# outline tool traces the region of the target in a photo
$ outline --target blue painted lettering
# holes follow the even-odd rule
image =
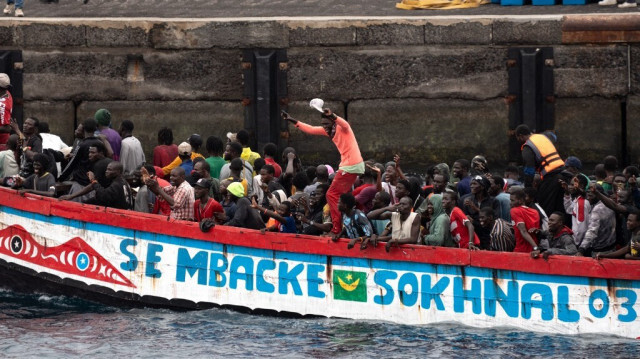
[[[388,305],[392,303],[394,298],[394,293],[393,288],[386,281],[396,279],[398,275],[396,272],[382,270],[376,272],[374,276],[374,283],[380,286],[385,290],[384,294],[374,296],[374,303],[384,305]]]
[[[160,278],[163,273],[154,266],[161,261],[161,257],[157,255],[159,253],[163,251],[163,246],[161,245],[150,243],[147,248],[147,256],[145,266],[145,276],[150,277],[156,278]]]
[[[482,311],[482,284],[480,280],[476,278],[471,280],[471,289],[464,289],[464,279],[461,277],[454,277],[453,288],[454,312],[459,313],[464,313],[464,302],[469,300],[472,304],[472,310],[474,314],[480,314]]]
[[[523,284],[521,291],[522,312],[522,318],[527,319],[531,319],[532,312],[532,308],[537,308],[541,309],[541,319],[547,321],[552,320],[554,315],[553,302],[553,297],[551,288],[544,284],[532,283]],[[540,295],[540,299],[533,299],[534,294]]]
[[[229,282],[229,288],[236,289],[238,280],[245,280],[245,288],[248,292],[253,290],[253,259],[249,257],[241,256],[235,256],[232,260],[230,265]],[[243,272],[239,272],[239,268],[243,268]]]
[[[279,269],[279,279],[278,290],[280,294],[288,294],[288,286],[291,285],[294,295],[301,296],[302,292],[300,284],[297,277],[304,269],[304,264],[299,264],[295,265],[290,271],[287,262],[280,262]]]
[[[603,290],[599,289],[592,292],[589,298],[589,308],[591,315],[598,319],[603,318],[607,315],[609,308],[609,303],[610,305],[608,294]],[[600,308],[596,308],[595,300],[600,300],[602,303]]]
[[[569,307],[569,288],[566,286],[558,286],[558,298],[557,302],[558,312],[558,320],[565,322],[578,322],[580,318],[580,314],[578,311],[574,310]]]
[[[178,250],[176,272],[176,282],[185,282],[186,272],[191,277],[197,274],[197,283],[200,285],[206,285],[207,281],[207,265],[208,253],[205,251],[198,251],[192,258],[189,254],[188,250],[185,248],[179,248]]]
[[[412,306],[416,304],[418,299],[419,290],[418,285],[418,279],[414,273],[408,272],[401,276],[398,282],[398,292],[400,301],[403,305],[408,306]],[[409,285],[410,289],[408,292],[405,288]]]
[[[507,293],[503,292],[499,285],[491,279],[486,279],[484,283],[484,298],[485,314],[492,317],[496,317],[496,303],[499,303],[502,308],[507,315],[512,318],[517,318],[519,314],[519,286],[517,281],[512,280],[507,282]]]
[[[421,300],[421,304],[422,308],[426,309],[430,309],[432,300],[435,303],[437,310],[441,311],[445,310],[444,304],[441,297],[444,291],[450,283],[450,277],[444,277],[440,278],[432,288],[431,283],[431,275],[421,275],[421,289],[422,293]]]
[[[225,272],[228,267],[228,261],[227,257],[223,254],[218,252],[214,252],[210,254],[209,275],[209,286],[218,287],[225,287],[227,279]]]
[[[634,321],[637,317],[636,312],[633,307],[635,304],[637,299],[637,295],[635,291],[626,289],[620,289],[616,291],[616,298],[623,298],[628,300],[620,305],[623,309],[626,309],[627,313],[618,315],[618,319],[622,322],[630,322]]]
[[[269,293],[273,293],[275,290],[275,286],[265,280],[264,276],[264,272],[268,270],[274,270],[276,267],[276,263],[272,260],[264,259],[257,263],[256,276],[256,289],[261,292]]]
[[[319,274],[325,271],[325,266],[321,265],[313,264],[309,264],[307,267],[307,277],[308,293],[309,297],[321,298],[325,298],[325,293],[320,290],[319,286],[323,284],[324,280],[319,277]]]
[[[122,262],[120,265],[120,268],[125,271],[135,271],[137,267],[138,263],[137,257],[133,253],[129,251],[127,247],[131,246],[134,247],[137,245],[137,241],[133,239],[123,239],[120,244],[120,251],[130,259],[126,262]]]

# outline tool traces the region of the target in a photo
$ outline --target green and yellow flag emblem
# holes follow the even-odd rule
[[[333,294],[334,299],[350,301],[367,302],[366,272],[359,272],[340,270],[333,270]]]

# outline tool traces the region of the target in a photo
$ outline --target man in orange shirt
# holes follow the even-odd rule
[[[365,167],[355,136],[348,122],[342,118],[335,115],[330,109],[325,108],[321,116],[321,126],[313,126],[297,121],[284,111],[282,115],[284,119],[293,123],[297,128],[306,133],[313,135],[328,136],[336,146],[341,156],[341,161],[337,172],[326,195],[327,201],[329,205],[333,224],[331,232],[333,240],[337,240],[342,229],[341,214],[338,208],[338,202],[341,194],[348,193],[359,175],[364,173]]]

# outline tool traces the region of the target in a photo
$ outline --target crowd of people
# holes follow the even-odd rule
[[[522,146],[523,167],[508,166],[501,175],[489,170],[488,161],[482,156],[429,166],[424,176],[405,174],[399,154],[387,163],[363,159],[350,124],[327,108],[322,112],[320,126],[312,126],[294,119],[283,111],[283,118],[308,135],[326,136],[336,146],[342,158],[336,170],[331,164],[304,166],[295,149],[288,146],[280,153],[275,143],[265,144],[259,153],[250,147],[250,134],[244,130],[227,134],[225,140],[212,135],[205,140],[195,134],[176,145],[170,128],[161,128],[151,162],[146,160],[140,141],[134,135],[134,123],[124,119],[115,131],[109,110],[101,109],[77,126],[74,143],[69,147],[50,131],[47,124],[33,117],[26,118],[21,129],[10,116],[11,106],[8,78],[0,76],[0,129],[0,176],[3,185],[20,191],[68,200],[167,216],[173,219],[199,222],[205,233],[218,224],[259,230],[329,236],[333,239],[349,238],[348,249],[358,245],[361,250],[382,242],[388,252],[401,244],[418,244],[479,250],[525,252],[535,258],[556,255],[592,256],[596,258],[640,259],[640,194],[637,183],[640,170],[631,165],[620,171],[616,157],[607,156],[591,175],[583,173],[581,160],[574,156],[563,159],[555,149],[555,137],[552,133],[536,134],[523,124],[514,131]]]

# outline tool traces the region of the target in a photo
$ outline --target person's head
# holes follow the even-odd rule
[[[456,178],[460,179],[465,178],[468,174],[470,165],[468,160],[464,159],[459,159],[454,162],[452,169],[453,174]]]
[[[225,179],[220,181],[219,188],[220,193],[223,198],[226,198],[228,195],[227,187],[232,183],[232,181],[228,179]]]
[[[259,174],[262,168],[266,163],[264,158],[257,158],[254,160],[253,167],[254,171]]]
[[[478,195],[481,194],[486,196],[490,187],[490,183],[488,179],[486,177],[477,175],[473,177],[470,183],[470,187],[471,191],[474,195]]]
[[[613,182],[614,187],[616,190],[620,190],[626,187],[627,178],[621,173],[617,173],[614,175]]]
[[[442,193],[445,191],[448,184],[448,180],[446,179],[444,175],[438,173],[433,176],[433,185],[435,193]]]
[[[173,144],[174,136],[173,138],[173,133],[171,129],[167,127],[162,127],[158,132],[158,136],[157,134],[158,140],[158,144],[161,145],[166,145],[168,146]]]
[[[587,200],[589,201],[592,206],[598,203],[600,199],[596,196],[597,195],[590,190],[588,190],[586,196]],[[597,184],[594,184],[596,191],[600,192],[601,194],[605,194],[604,188],[600,185],[596,183]]]
[[[410,192],[411,186],[408,180],[402,179],[397,182],[396,186],[396,190],[395,192],[396,198],[400,199],[406,196],[410,196]]]
[[[178,154],[179,156],[183,161],[191,158],[192,151],[192,147],[189,143],[185,142],[182,142],[178,147]]]
[[[515,136],[517,141],[522,144],[526,142],[531,135],[532,133],[531,129],[526,125],[525,124],[521,124],[515,128]]]
[[[227,148],[224,156],[225,160],[230,161],[237,158],[241,158],[240,157],[243,151],[243,149],[242,145],[238,142],[231,142],[227,144]]]
[[[439,174],[444,176],[445,180],[450,181],[451,173],[449,166],[445,163],[439,163],[434,166],[433,170],[433,174]]]
[[[492,228],[495,222],[495,215],[492,208],[490,207],[483,207],[481,208],[480,208],[478,220],[479,220],[480,224],[483,228]]]
[[[525,195],[524,190],[523,190],[519,188],[515,188],[511,190],[510,197],[511,207],[513,208],[525,205]]]
[[[386,182],[394,184],[397,180],[397,175],[396,166],[395,162],[388,162],[385,166],[384,179]]]
[[[172,185],[177,187],[178,186],[182,184],[185,180],[186,176],[185,171],[183,167],[177,167],[170,171],[170,181],[169,181]]]
[[[340,196],[338,204],[338,209],[343,213],[350,213],[354,208],[356,204],[356,200],[354,196],[350,193],[344,193],[340,195]]]
[[[442,204],[444,209],[448,212],[450,212],[456,205],[458,200],[458,196],[457,192],[453,191],[446,191],[442,193]]]
[[[10,77],[5,73],[0,73],[0,91],[7,91],[11,86]]]
[[[282,162],[282,163],[286,165],[288,162],[288,155],[289,153],[293,153],[295,155],[297,154],[296,150],[292,147],[286,147],[283,151],[281,156]],[[285,168],[284,166],[283,169]]]
[[[626,225],[628,230],[632,232],[636,232],[636,231],[640,230],[640,212],[636,210],[629,212],[627,219]]]
[[[203,158],[199,157],[194,162],[193,166],[193,170],[194,172],[197,176],[198,177],[202,179],[208,179],[211,177],[210,172],[210,166],[208,162],[204,160],[197,160]]]
[[[111,161],[107,166],[105,173],[105,177],[112,180],[122,175],[123,170],[123,166],[120,162],[116,161]]]
[[[325,131],[330,137],[332,132],[334,125],[335,127],[335,123],[333,120],[326,116],[325,117],[324,112],[321,116],[321,125]]]
[[[291,215],[291,211],[292,205],[290,201],[284,201],[278,205],[276,211],[278,214],[284,217],[287,217]]]
[[[83,123],[79,123],[74,131],[74,138],[79,139],[84,139],[85,135]]]
[[[19,138],[17,134],[14,134],[10,135],[6,145],[8,149],[15,151],[17,150],[18,146],[18,140]]]
[[[93,137],[95,132],[97,129],[97,122],[95,119],[89,118],[83,121],[84,138],[89,137]]]
[[[317,166],[315,171],[315,175],[318,182],[325,183],[327,183],[329,179],[329,174],[326,165],[322,164]]]
[[[372,205],[373,209],[377,209],[382,208],[386,206],[390,203],[391,199],[390,194],[385,191],[381,191],[376,193],[373,200],[372,201]]]
[[[303,171],[295,173],[292,179],[292,183],[298,191],[302,191],[309,183],[310,182],[308,177],[305,171]]]
[[[147,171],[150,177],[153,178],[157,176],[155,168],[152,164],[148,164],[146,163],[141,167],[144,167]]]
[[[39,125],[39,121],[37,118],[33,117],[29,117],[24,121],[23,125],[23,129],[22,132],[27,136],[31,136],[38,133],[39,129],[38,127]]]
[[[629,204],[631,201],[631,193],[628,189],[622,189],[616,192],[616,202],[623,205],[625,204]]]
[[[272,143],[268,143],[263,147],[263,151],[264,157],[275,159],[279,158],[278,157],[278,150],[276,144]]]
[[[604,164],[600,163],[602,164],[597,164],[594,169],[594,175],[597,181],[598,180],[602,180],[606,179],[607,175]]]
[[[111,119],[112,117],[110,112],[106,109],[98,109],[94,115],[94,118],[99,126],[102,127],[109,127],[111,123]]]
[[[197,152],[198,152],[201,147],[203,142],[202,137],[198,134],[192,134],[187,140],[190,145],[191,145],[192,151]]]
[[[102,159],[106,157],[106,149],[105,145],[101,142],[96,142],[89,147],[88,157],[91,162],[95,162]]]
[[[570,156],[566,159],[565,164],[565,168],[574,175],[576,175],[582,171],[582,163],[579,158],[578,158],[574,156]]]
[[[45,155],[40,153],[36,153],[33,158],[33,169],[35,174],[37,175],[41,175],[45,173],[48,169],[50,164],[50,162],[49,158]]]
[[[564,215],[562,212],[556,211],[551,214],[548,218],[548,222],[549,232],[554,233],[558,233],[564,226]]]
[[[504,174],[504,178],[515,180],[518,180],[519,178],[519,170],[517,166],[511,165],[505,168]]]
[[[480,155],[476,155],[471,161],[471,166],[477,173],[482,174],[489,172],[488,166],[488,162],[484,156]]]
[[[503,178],[499,176],[493,176],[490,178],[488,178],[490,185],[489,189],[488,190],[489,195],[494,196],[494,197],[503,192],[504,184],[505,183]]]
[[[248,132],[249,131],[243,130],[238,131],[236,135],[236,140],[244,147],[248,147],[249,145],[250,136]]]
[[[269,184],[273,179],[275,175],[275,168],[271,165],[264,165],[260,170],[260,174],[262,183],[265,184]]]
[[[209,192],[212,184],[210,179],[200,178],[194,185],[194,191],[195,199],[199,199],[202,200],[208,197]]]
[[[243,167],[243,162],[241,158],[235,158],[233,159],[232,159],[229,165],[229,168],[231,172],[237,175],[239,175],[242,173]]]
[[[579,174],[574,177],[573,178],[569,187],[570,188],[570,192],[575,195],[585,195],[586,192],[588,188],[590,181],[587,176],[583,174]]]
[[[404,196],[402,197],[401,197],[398,203],[399,203],[398,212],[403,215],[407,215],[411,213],[413,205],[413,200],[408,196]]]
[[[314,191],[312,192],[309,203],[311,207],[324,206],[326,203],[326,193],[329,189],[329,185],[325,183],[321,183],[316,186],[316,187]]]
[[[50,128],[48,122],[42,121],[39,122],[38,131],[40,133],[50,133]]]
[[[206,145],[206,149],[209,155],[215,157],[219,157],[223,154],[224,150],[224,145],[222,141],[219,137],[215,136],[210,136],[207,138]]]
[[[623,171],[623,173],[627,179],[627,180],[632,177],[634,176],[640,179],[640,170],[638,167],[634,166],[627,166]]]
[[[123,136],[127,135],[132,133],[134,129],[134,125],[132,121],[128,120],[123,120],[120,126],[119,131],[120,135]]]
[[[609,173],[613,173],[617,170],[618,166],[618,161],[616,157],[611,155],[610,156],[606,156],[603,161],[604,166],[606,171]]]
[[[226,188],[226,189],[231,199],[234,201],[245,196],[244,186],[239,182],[230,182]]]
[[[537,195],[537,191],[535,188],[531,187],[526,187],[525,189],[524,187],[525,197],[525,205],[530,207],[532,205],[536,202]]]

